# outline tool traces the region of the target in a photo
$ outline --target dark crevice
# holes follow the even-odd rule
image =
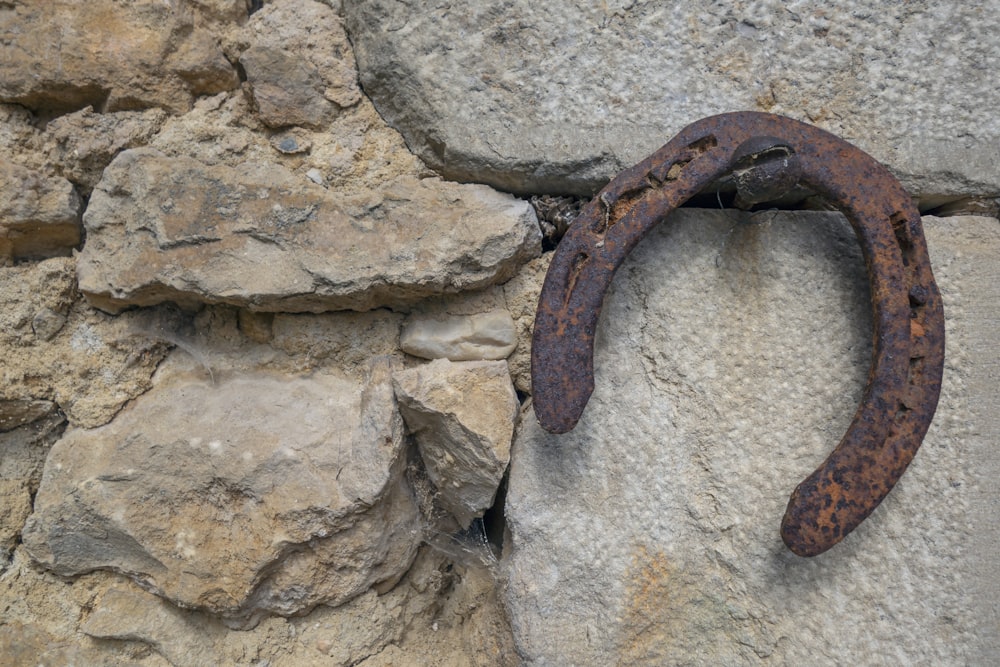
[[[483,532],[488,543],[497,554],[502,553],[506,526],[505,508],[509,475],[509,466],[498,487],[492,506],[486,510],[482,518]]]

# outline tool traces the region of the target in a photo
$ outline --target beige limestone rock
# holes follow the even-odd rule
[[[97,430],[70,430],[51,451],[32,515],[23,533],[24,544],[42,565],[65,577],[103,568],[121,572],[180,605],[245,620],[262,611],[287,615],[305,612],[320,603],[341,604],[379,583],[392,585],[410,566],[419,538],[417,507],[402,475],[402,423],[395,408],[387,362],[375,362],[368,384],[332,375],[292,378],[252,372],[213,383],[184,374],[175,374],[132,404],[112,423]]]
[[[69,254],[80,242],[81,229],[80,218],[81,200],[71,183],[65,179],[49,176],[4,160],[0,165],[0,265],[6,260],[37,259]]]
[[[111,111],[159,107],[175,112],[187,112],[196,96],[237,88],[237,72],[224,56],[210,25],[206,25],[199,2],[144,0],[126,3],[106,2],[79,3],[72,0],[27,0],[0,8],[0,72],[0,101],[17,103],[34,110],[65,112],[92,106],[103,111]],[[232,0],[217,4],[237,8],[242,0]]]
[[[400,338],[400,348],[406,353],[426,359],[438,359],[445,358],[453,361],[492,360],[505,359],[515,348],[517,342],[514,321],[506,310],[493,310],[466,316],[454,316],[437,317],[420,314],[412,314],[404,323]]]
[[[871,357],[871,319],[866,272],[853,232],[840,214],[714,211],[680,209],[648,236],[622,265],[606,298],[596,338],[596,388],[577,427],[563,436],[544,433],[527,407],[513,446],[507,501],[509,574],[506,596],[519,649],[527,664],[869,664],[876,655],[898,663],[985,664],[996,654],[997,601],[1000,595],[996,478],[996,294],[1000,223],[991,218],[924,219],[931,260],[943,296],[948,336],[942,397],[933,423],[913,463],[881,506],[845,540],[817,558],[803,559],[787,551],[778,528],[792,489],[828,455],[848,427],[864,389]]]
[[[18,420],[17,412],[32,412],[39,401],[56,403],[72,424],[89,427],[105,424],[129,400],[149,388],[151,375],[166,353],[164,346],[136,335],[135,326],[145,315],[134,312],[113,318],[89,308],[78,299],[75,280],[76,263],[71,258],[53,258],[38,263],[0,268],[0,392],[0,404],[6,404],[5,419]]]
[[[550,252],[528,263],[509,281],[502,286],[507,306],[514,320],[518,338],[517,347],[508,359],[511,374],[516,388],[527,394],[531,394],[530,359],[533,327],[538,301],[545,275],[552,257]]]
[[[398,344],[400,326],[404,316],[383,308],[362,313],[344,312],[317,314],[299,314],[277,313],[273,316],[271,345],[311,368],[318,367],[335,367],[343,372],[357,375],[359,370],[364,370],[372,356],[382,355],[402,358]]]
[[[169,158],[149,148],[122,152],[106,170],[84,216],[88,239],[79,259],[79,287],[93,304],[112,312],[131,305],[149,305],[165,301],[227,303],[259,311],[367,310],[384,305],[408,303],[429,295],[477,288],[508,279],[520,265],[540,252],[540,233],[530,205],[482,186],[453,184],[433,179],[402,178],[378,191],[342,197],[272,164],[247,164],[240,170],[208,165],[186,158]]]
[[[397,586],[380,594],[371,589],[339,607],[320,605],[304,616],[263,618],[255,628],[238,630],[228,627],[225,621],[204,612],[181,610],[122,576],[103,571],[64,580],[33,564],[22,545],[16,549],[11,567],[0,575],[0,597],[5,609],[0,631],[0,657],[16,656],[15,666],[35,667],[40,664],[161,667],[210,663],[220,665],[269,664],[275,667],[325,667],[357,664],[390,665],[441,665],[447,667],[512,667],[519,664],[497,593],[495,572],[481,563],[477,544],[462,544],[465,555],[421,547],[412,566]]]
[[[393,377],[397,400],[409,432],[414,435],[429,476],[437,489],[437,501],[465,527],[492,505],[495,494],[509,462],[511,438],[519,404],[504,361],[453,362],[439,358],[427,364],[396,372]]]
[[[61,435],[65,427],[65,419],[50,402],[36,401],[35,409],[21,412],[14,410],[10,411],[20,418],[15,421],[7,421],[6,427],[0,420],[0,572],[6,567],[8,558],[19,541],[22,528],[32,509],[32,501],[41,479],[44,462],[51,446]],[[0,403],[0,410],[4,410],[4,404]]]
[[[61,116],[48,123],[41,138],[47,161],[64,177],[78,186],[82,194],[89,195],[101,177],[105,168],[120,151],[147,145],[163,124],[167,116],[166,112],[157,108],[140,111],[123,111],[107,113],[97,113],[89,106],[78,111]]]
[[[220,626],[224,627],[220,621],[181,609],[157,597],[130,586],[119,585],[110,588],[99,597],[96,607],[81,624],[80,631],[88,636],[101,639],[138,640],[148,644],[172,664],[193,664],[198,661],[213,660],[219,653]]]
[[[254,13],[230,49],[236,53],[246,72],[249,91],[261,120],[269,127],[300,126],[322,128],[344,108],[358,103],[361,98],[353,52],[339,16],[328,5],[307,0],[294,2],[282,1],[268,3],[261,11]]]

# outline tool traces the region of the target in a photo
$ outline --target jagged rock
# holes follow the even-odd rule
[[[545,275],[552,257],[552,253],[547,253],[525,265],[514,278],[503,285],[503,290],[507,306],[514,320],[518,341],[516,349],[507,360],[516,389],[527,394],[531,394],[530,362],[531,340],[538,301]]]
[[[53,403],[46,401],[0,401],[0,570],[4,569],[11,553],[20,540],[21,529],[32,510],[32,498],[38,488],[44,463],[50,447],[61,435],[65,427],[65,419],[57,410]]]
[[[9,162],[1,162],[0,167],[0,265],[12,259],[37,259],[69,254],[80,242],[80,198],[70,182],[61,178],[48,176]]]
[[[509,461],[511,438],[519,404],[504,361],[453,362],[440,359],[421,366],[396,372],[393,377],[397,400],[408,429],[414,435],[429,476],[437,488],[439,503],[465,527],[491,505]]]
[[[942,10],[934,0],[920,0],[888,6],[879,0],[863,0],[821,8],[790,7],[777,0],[740,4],[669,4],[623,0],[584,4],[563,0],[465,4],[460,7],[380,0],[354,0],[343,6],[359,65],[362,84],[388,122],[403,133],[411,149],[447,179],[485,183],[511,192],[592,194],[612,176],[651,154],[688,123],[720,112],[747,109],[781,113],[815,123],[861,146],[903,176],[912,195],[1000,194],[1000,123],[993,111],[1000,103],[1000,88],[988,63],[1000,60],[1000,12],[975,2]],[[928,40],[926,35],[955,35],[953,40]]]
[[[70,431],[53,447],[23,540],[33,557],[54,572],[68,577],[100,568],[121,572],[177,604],[243,620],[261,612],[295,615],[322,603],[339,605],[377,584],[391,585],[409,568],[419,540],[417,508],[403,477],[403,435],[390,384],[388,362],[376,362],[367,385],[329,374],[296,379],[252,372],[214,384],[178,373],[128,406],[112,423],[99,429]]]
[[[400,339],[400,348],[408,354],[427,359],[438,359],[445,358],[453,361],[494,360],[506,359],[518,344],[513,320],[506,310],[493,311],[465,316],[455,316],[437,317],[420,314],[411,315],[404,324]]]
[[[212,27],[204,24],[199,2],[184,0],[178,3],[143,0],[124,4],[107,1],[80,3],[73,0],[25,0],[0,10],[0,94],[0,101],[13,102],[35,110],[65,112],[92,106],[104,112],[159,107],[179,113],[190,109],[194,97],[237,88],[239,81],[235,68],[226,59],[215,38]],[[213,4],[238,7],[244,0],[228,0]]]
[[[99,181],[105,168],[120,151],[147,145],[168,117],[162,109],[150,109],[143,111],[124,111],[109,113],[97,113],[89,106],[78,111],[55,118],[46,126],[44,136],[45,150],[48,160],[62,176],[79,186],[82,193],[87,196]]]
[[[340,109],[356,104],[361,98],[353,52],[339,16],[328,6],[319,2],[294,0],[270,3],[253,15],[237,39],[235,49],[246,72],[250,91],[261,120],[270,127],[281,127],[293,125],[321,128],[336,116]]]
[[[880,508],[840,544],[813,560],[795,557],[781,544],[779,525],[791,490],[829,454],[848,426],[863,392],[871,356],[871,316],[865,267],[852,230],[839,214],[760,212],[748,220],[740,212],[678,210],[642,242],[622,266],[605,301],[596,339],[596,389],[577,427],[563,436],[544,433],[527,407],[514,443],[507,499],[509,574],[506,596],[519,649],[527,664],[805,664],[835,648],[837,662],[864,663],[874,655],[893,655],[895,661],[979,664],[977,645],[996,618],[997,526],[985,494],[999,463],[987,423],[971,438],[969,408],[996,405],[995,372],[974,359],[995,358],[995,325],[969,322],[972,311],[988,312],[995,302],[1000,235],[996,220],[967,218],[944,229],[941,221],[925,218],[932,261],[944,298],[950,338],[944,391],[933,426],[912,465]],[[974,607],[965,580],[988,592]],[[850,610],[850,633],[828,610]],[[967,383],[976,373],[982,381],[976,394]],[[983,514],[974,520],[968,507],[982,506]]]
[[[91,428],[106,423],[130,400],[149,388],[151,375],[167,352],[163,346],[143,340],[131,329],[142,313],[129,313],[113,318],[89,308],[78,300],[75,278],[76,262],[70,258],[53,258],[36,263],[0,268],[0,392],[0,403],[28,410],[39,402],[57,404],[72,424]],[[3,410],[4,415],[16,421],[17,415]]]
[[[247,164],[239,171],[222,165],[209,166],[188,158],[169,158],[149,148],[122,152],[107,169],[83,218],[89,238],[79,258],[79,287],[98,308],[114,311],[132,305],[149,305],[165,301],[227,303],[259,311],[368,310],[379,306],[412,302],[429,295],[481,287],[508,279],[517,267],[540,252],[540,232],[529,204],[482,186],[453,184],[434,179],[401,178],[378,191],[339,196],[274,164]]]

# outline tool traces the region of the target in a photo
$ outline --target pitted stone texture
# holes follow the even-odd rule
[[[363,310],[412,302],[429,295],[482,287],[508,279],[520,265],[540,253],[540,232],[529,204],[481,185],[461,185],[433,179],[400,178],[379,190],[339,196],[274,164],[248,163],[238,170],[221,165],[209,166],[189,158],[170,158],[150,148],[123,152],[107,169],[83,217],[89,238],[79,259],[79,287],[94,305],[112,312],[133,305],[149,305],[165,301],[227,303],[257,311],[312,312],[346,309]]]
[[[406,353],[426,359],[448,359],[453,361],[492,360],[505,359],[516,348],[517,340],[514,321],[506,310],[494,310],[489,312],[460,316],[456,315],[436,317],[422,314],[411,315],[404,324],[400,339],[400,347]]]
[[[80,243],[81,231],[80,217],[81,201],[72,184],[65,179],[48,175],[5,161],[0,163],[0,266],[6,260],[37,259],[70,254],[73,248]]]
[[[995,347],[995,336],[980,329],[978,342],[966,341],[968,356],[949,351],[943,398],[927,438],[906,474],[874,514],[833,550],[810,560],[792,555],[781,542],[778,528],[792,489],[822,462],[845,432],[863,392],[871,356],[871,321],[866,272],[853,232],[840,214],[678,210],[643,241],[621,267],[605,301],[596,341],[596,389],[577,427],[563,436],[544,433],[527,407],[513,446],[507,505],[510,532],[507,598],[518,646],[528,665],[869,663],[872,656],[890,656],[898,663],[974,664],[976,637],[991,634],[977,619],[985,614],[969,606],[969,589],[997,589],[997,555],[968,547],[973,535],[998,528],[968,522],[969,485],[981,474],[968,465],[973,455],[997,460],[986,433],[971,451],[969,409],[976,401],[963,382],[979,350]],[[957,308],[977,288],[962,277],[968,266],[937,220],[926,219],[928,238],[952,336],[963,316]],[[1000,252],[992,219],[991,249]]]
[[[262,121],[271,128],[298,125],[319,128],[324,126],[338,114],[341,109],[355,105],[361,98],[353,52],[339,16],[327,5],[309,0],[280,0],[269,4],[253,15],[238,38],[234,49],[240,53],[239,60],[246,72],[249,89]]]
[[[514,320],[518,338],[517,348],[507,360],[515,386],[518,390],[531,395],[530,359],[531,351],[531,340],[538,301],[545,275],[552,258],[552,253],[547,253],[525,265],[514,278],[503,285],[503,291],[507,306]]]
[[[168,2],[152,0],[124,3],[104,1],[82,3],[71,0],[23,0],[0,8],[0,101],[17,103],[34,110],[64,112],[92,106],[103,111],[111,111],[160,107],[180,114],[190,109],[194,97],[234,89],[240,84],[235,68],[229,63],[216,41],[216,28],[206,24],[206,20],[237,20],[240,15],[226,9],[239,7],[243,0],[208,3],[187,0]]]
[[[150,387],[150,377],[167,352],[162,346],[137,344],[131,329],[140,314],[132,312],[113,318],[89,308],[78,297],[75,280],[76,262],[70,258],[56,257],[39,262],[0,268],[0,405],[0,431],[7,425],[28,423],[41,404],[56,403],[73,425],[95,427],[108,422],[124,404]]]
[[[46,401],[0,401],[0,572],[5,568],[11,553],[20,540],[21,529],[32,510],[32,499],[39,485],[45,460],[51,446],[61,435],[65,427],[65,417],[58,412],[54,404]]]
[[[409,431],[414,435],[429,476],[438,490],[437,501],[465,527],[492,505],[497,489],[509,462],[511,440],[519,404],[504,361],[453,362],[440,358],[428,364],[396,372],[393,379],[399,407]]]
[[[330,375],[286,379],[254,372],[214,384],[179,373],[130,405],[113,423],[99,429],[70,431],[51,451],[31,518],[22,535],[32,557],[59,575],[70,576],[102,568],[121,572],[179,605],[233,618],[246,618],[262,611],[286,615],[301,613],[321,603],[340,605],[377,584],[392,585],[409,568],[419,540],[419,519],[415,502],[402,474],[403,426],[393,400],[389,364],[376,361],[367,385]]]
[[[343,4],[364,87],[388,122],[404,134],[410,147],[445,178],[487,183],[508,191],[592,194],[614,174],[646,157],[693,120],[723,112],[751,109],[784,114],[814,123],[853,142],[890,166],[916,196],[1000,193],[1000,122],[993,110],[1000,104],[1000,90],[994,72],[1000,65],[1000,6],[995,2],[954,4],[927,0],[888,4],[874,0],[854,0],[826,8],[803,2],[777,2],[693,4],[614,0],[600,3],[518,0],[497,4],[404,3],[391,0],[362,0]],[[928,35],[949,35],[949,39],[928,39]]]
[[[89,195],[102,176],[104,170],[117,154],[124,150],[147,145],[168,116],[162,109],[150,109],[143,111],[125,111],[110,113],[97,113],[90,106],[76,112],[58,117],[47,124],[42,138],[48,161],[64,177],[78,186],[83,194]]]

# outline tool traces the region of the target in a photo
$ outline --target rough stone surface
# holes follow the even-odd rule
[[[408,354],[427,359],[438,359],[445,358],[453,361],[494,360],[506,359],[518,344],[514,322],[509,313],[503,309],[466,316],[435,317],[419,314],[411,315],[404,324],[400,339],[400,348]]]
[[[23,547],[17,549],[12,565],[0,578],[4,617],[0,625],[0,655],[17,667],[35,667],[39,665],[90,665],[159,667],[206,664],[296,667],[435,665],[439,667],[513,667],[519,664],[496,588],[493,566],[472,541],[446,551],[422,547],[411,568],[396,587],[380,595],[371,590],[336,608],[320,605],[304,617],[266,617],[253,629],[234,631],[218,618],[202,612],[181,610],[114,573],[97,572],[67,581],[32,565]]]
[[[516,0],[503,4],[459,5],[362,0],[343,5],[365,91],[418,155],[447,178],[488,183],[509,191],[550,193],[592,193],[614,174],[646,157],[684,126],[700,118],[722,112],[751,109],[785,114],[815,123],[855,143],[892,167],[914,194],[926,197],[1000,193],[1000,124],[993,110],[1000,102],[1000,90],[994,72],[1000,64],[1000,6],[995,0],[957,5],[924,0],[888,4],[874,0],[851,0],[828,8],[802,2],[716,3],[712,5],[614,0],[598,3]]]
[[[159,107],[179,113],[190,109],[194,97],[237,88],[239,80],[235,69],[226,59],[208,22],[213,16],[202,11],[204,5],[244,6],[242,0],[228,0],[224,3],[204,3],[185,0],[176,3],[145,0],[121,4],[112,0],[82,3],[71,0],[24,0],[0,7],[0,101],[20,104],[33,110],[64,112],[92,106],[104,112]]]
[[[35,412],[38,401],[56,403],[72,424],[88,427],[100,426],[110,420],[126,402],[149,388],[151,375],[166,353],[164,346],[137,334],[141,322],[152,313],[129,313],[115,319],[89,308],[78,300],[75,280],[76,262],[69,258],[53,258],[41,262],[0,268],[0,396],[0,405],[6,405],[3,419],[22,422]]]
[[[531,340],[538,299],[547,269],[552,258],[552,253],[547,253],[527,263],[513,279],[504,284],[503,289],[507,307],[514,320],[518,338],[517,348],[508,359],[509,368],[517,390],[531,395],[530,361]]]
[[[65,427],[65,419],[57,410],[53,403],[45,401],[33,401],[31,406],[15,405],[19,402],[0,403],[0,573],[6,567],[9,557],[20,540],[21,529],[32,510],[32,502],[39,485],[45,460],[51,446],[61,435]]]
[[[83,218],[89,238],[79,259],[79,287],[95,305],[110,310],[165,301],[227,303],[262,311],[366,310],[383,305],[404,303],[432,294],[482,287],[509,278],[517,267],[540,252],[540,232],[530,205],[482,186],[453,184],[433,179],[402,178],[379,191],[337,198],[324,188],[272,164],[247,164],[239,171],[222,165],[211,166],[186,158],[169,158],[149,148],[121,153],[107,169]]]
[[[37,259],[70,254],[73,248],[79,244],[81,231],[80,218],[81,200],[71,183],[65,179],[49,176],[9,162],[2,162],[0,166],[0,265],[13,259]]]
[[[318,314],[295,314],[279,313],[272,316],[270,345],[285,352],[300,365],[300,373],[319,367],[335,368],[342,372],[358,375],[365,369],[373,356],[389,356],[402,357],[398,347],[399,329],[404,316],[382,309],[362,313],[346,312]]]
[[[353,52],[339,16],[327,5],[317,2],[276,2],[255,13],[232,49],[240,53],[239,60],[246,72],[249,89],[261,120],[270,127],[281,127],[294,125],[321,128],[336,116],[340,110],[358,103],[361,98]]]
[[[147,145],[165,121],[167,114],[161,109],[150,109],[143,111],[124,111],[109,113],[97,113],[89,106],[78,111],[58,117],[47,124],[42,138],[44,152],[48,160],[62,176],[77,185],[82,193],[88,196],[99,181],[105,168],[120,151]]]
[[[440,359],[421,366],[396,372],[393,380],[399,407],[408,429],[414,436],[429,476],[437,490],[436,501],[465,527],[491,506],[509,461],[511,440],[519,404],[504,361],[453,362]]]
[[[608,295],[597,336],[596,389],[577,428],[561,437],[543,433],[527,407],[513,450],[507,504],[510,534],[507,597],[519,650],[527,664],[870,664],[873,656],[896,663],[979,664],[980,647],[995,645],[998,556],[996,517],[971,519],[970,503],[995,510],[997,455],[980,414],[996,393],[972,380],[980,356],[994,357],[995,333],[982,314],[996,309],[978,280],[994,285],[1000,236],[996,219],[926,220],[928,239],[948,318],[949,351],[942,399],[931,430],[909,470],[879,509],[846,540],[822,556],[804,560],[785,550],[777,530],[791,490],[826,457],[850,422],[864,387],[871,353],[871,317],[864,266],[850,228],[839,214],[762,212],[739,224],[745,213],[686,210],[654,230],[622,266]],[[969,600],[973,589],[985,592],[975,607]]]
[[[952,398],[945,406],[939,427],[941,445],[952,448],[965,464],[964,479],[948,474],[949,482],[962,488],[963,530],[969,532],[969,540],[955,556],[959,561],[959,577],[973,624],[965,663],[986,665],[997,661],[1000,650],[1000,535],[1000,458],[996,452],[1000,429],[1000,357],[996,354],[1000,316],[996,308],[1000,301],[1000,266],[996,260],[1000,247],[1000,219],[958,216],[928,221],[931,254],[949,318],[946,376]]]
[[[387,362],[375,363],[368,384],[329,375],[301,379],[250,373],[213,384],[180,373],[133,403],[111,424],[98,430],[72,430],[53,447],[23,540],[34,558],[58,574],[68,577],[101,568],[122,572],[184,607],[201,608],[218,615],[243,618],[261,610],[286,615],[306,611],[320,603],[342,604],[378,583],[395,583],[412,562],[419,536],[416,504],[402,476],[403,426],[395,407]]]

